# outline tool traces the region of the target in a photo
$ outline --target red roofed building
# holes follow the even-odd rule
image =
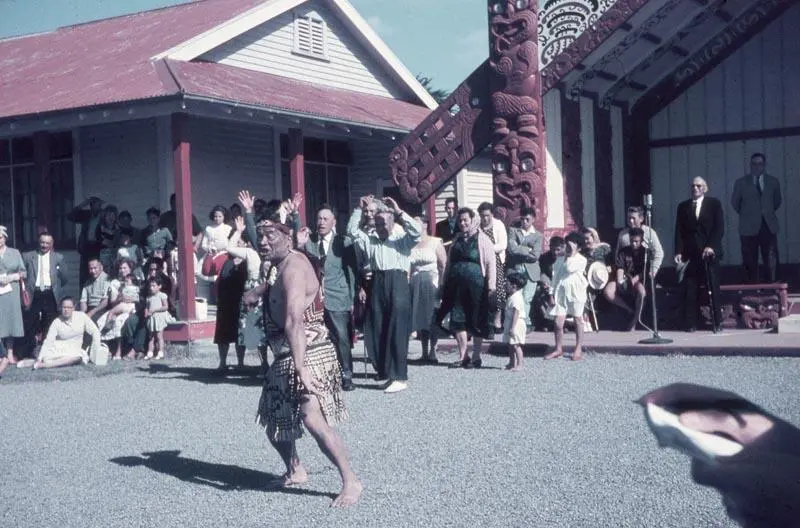
[[[412,129],[437,104],[346,0],[205,0],[63,28],[47,33],[0,40],[0,224],[9,226],[11,246],[31,250],[41,229],[53,231],[58,248],[67,254],[72,277],[71,292],[78,291],[75,226],[65,218],[74,205],[93,195],[132,213],[135,227],[146,226],[146,210],[153,205],[167,211],[171,193],[176,192],[180,218],[189,223],[193,211],[202,222],[214,204],[230,205],[241,188],[267,200],[300,191],[305,195],[304,215],[313,215],[320,203],[331,203],[343,223],[360,195],[381,194],[391,183],[386,159],[397,138]],[[184,318],[194,318],[191,263],[183,260]],[[183,232],[181,247],[191,247],[190,233]]]

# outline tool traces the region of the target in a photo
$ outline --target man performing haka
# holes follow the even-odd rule
[[[347,417],[341,394],[341,373],[334,347],[329,339],[324,320],[324,307],[318,278],[309,260],[302,253],[293,251],[292,230],[271,215],[272,220],[262,220],[257,224],[258,248],[263,260],[271,264],[266,283],[247,293],[246,303],[253,305],[263,296],[265,332],[275,358],[266,375],[257,417],[259,424],[265,428],[268,438],[286,464],[286,472],[276,484],[283,486],[302,484],[308,480],[308,476],[298,457],[295,442],[302,434],[301,421],[316,441],[322,451],[339,470],[343,483],[342,490],[332,503],[332,507],[347,507],[357,502],[362,492],[362,485],[350,466],[344,442],[331,426]]]

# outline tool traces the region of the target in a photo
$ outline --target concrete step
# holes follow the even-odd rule
[[[800,334],[800,314],[792,314],[782,318],[778,320],[778,333],[785,334]]]

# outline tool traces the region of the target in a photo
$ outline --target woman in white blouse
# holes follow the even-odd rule
[[[90,352],[93,356],[97,355],[101,346],[100,331],[94,322],[84,313],[75,310],[75,300],[71,297],[67,296],[60,301],[60,316],[53,321],[48,331],[36,361],[30,360],[24,360],[18,363],[19,368],[33,365],[33,369],[62,367],[77,364],[88,361],[87,353],[83,348],[84,334],[89,334],[91,338]]]
[[[228,242],[232,229],[227,223],[229,216],[227,209],[220,205],[215,205],[208,216],[212,223],[204,229],[203,235],[200,242],[200,246],[205,253],[217,253],[226,250],[228,246]]]

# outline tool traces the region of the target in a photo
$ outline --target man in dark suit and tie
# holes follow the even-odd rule
[[[760,282],[758,255],[760,251],[763,262],[767,269],[766,280],[771,283],[776,282],[779,260],[778,256],[777,237],[779,226],[776,214],[782,203],[782,196],[778,179],[765,173],[766,157],[760,153],[756,153],[751,156],[750,165],[750,173],[735,181],[731,202],[732,206],[739,216],[739,229],[743,269],[745,280],[752,283]]]
[[[54,240],[51,234],[44,232],[38,236],[39,250],[23,254],[23,260],[26,270],[25,287],[31,295],[31,306],[25,314],[25,331],[26,337],[30,342],[28,348],[32,349],[35,345],[32,340],[38,335],[45,336],[51,323],[58,316],[57,305],[63,295],[63,289],[67,282],[63,255],[53,251]]]
[[[355,294],[356,262],[355,248],[352,239],[344,235],[335,233],[336,218],[332,208],[324,204],[317,213],[316,232],[309,235],[307,227],[298,234],[298,241],[303,251],[317,264],[322,276],[321,281],[325,308],[324,315],[326,325],[331,335],[331,340],[336,348],[342,371],[343,390],[350,391],[354,389],[352,378],[353,374],[352,345],[352,313]]]
[[[721,324],[719,274],[719,261],[722,256],[722,239],[724,232],[724,222],[721,202],[717,199],[706,195],[709,186],[703,178],[697,177],[692,180],[691,190],[692,198],[679,204],[676,215],[675,240],[675,264],[686,266],[683,275],[684,312],[687,331],[692,332],[696,330],[697,322],[699,283],[705,283],[710,291],[713,310],[712,318],[714,333],[718,332]]]
[[[458,209],[457,199],[451,197],[445,200],[445,210],[447,218],[436,223],[435,226],[435,233],[436,237],[441,238],[445,247],[449,247],[455,236],[457,228],[456,223],[456,213]]]

